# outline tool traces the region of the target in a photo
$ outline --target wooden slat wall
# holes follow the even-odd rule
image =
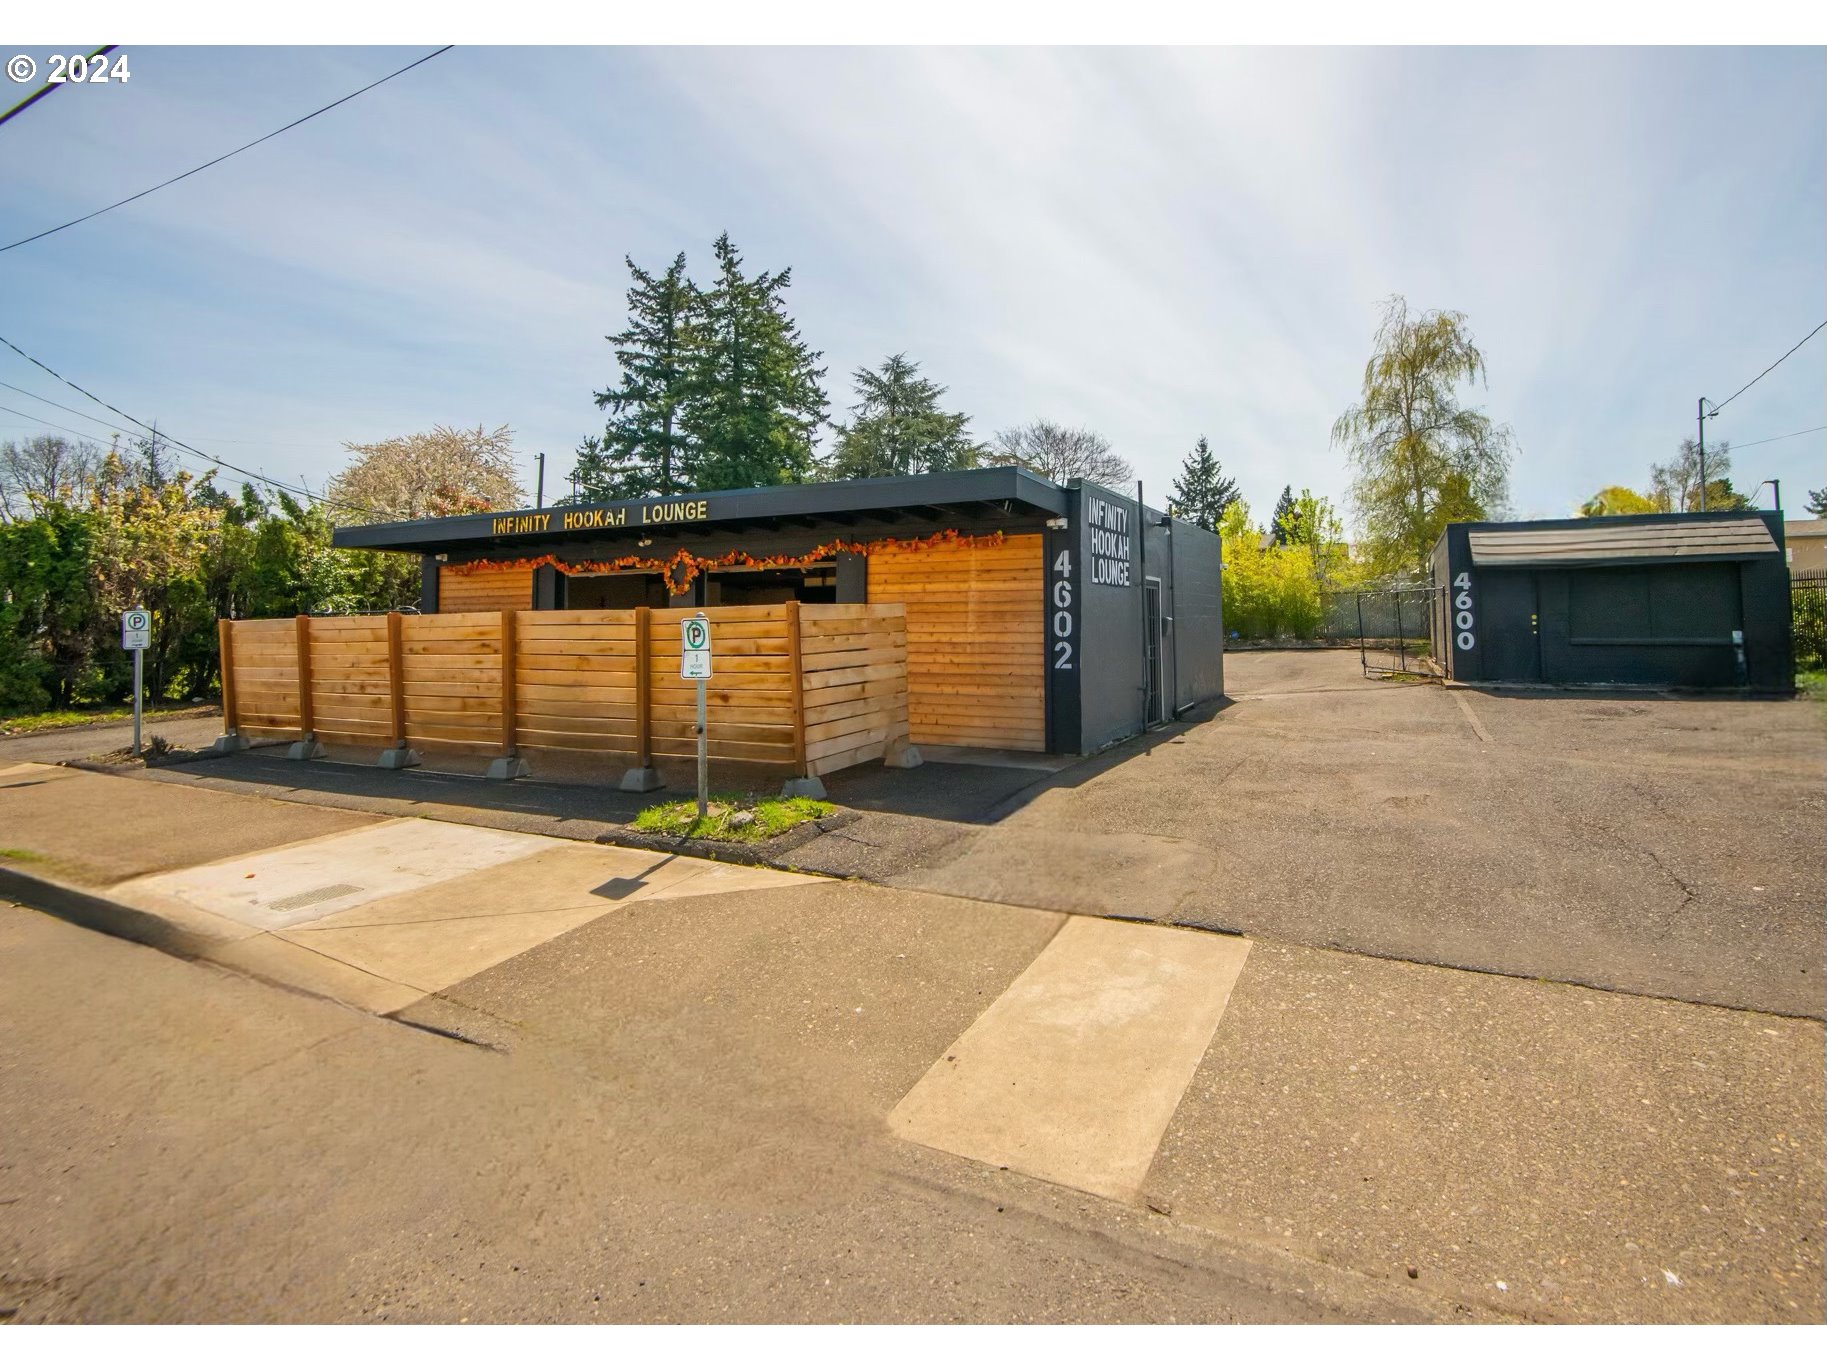
[[[412,746],[436,750],[479,750],[497,754],[501,747],[501,614],[479,612],[405,616],[402,622],[403,672],[407,742]]]
[[[532,605],[533,572],[525,569],[467,570],[460,564],[446,564],[439,567],[439,613],[464,613],[506,609],[530,609]]]
[[[802,736],[805,774],[817,775],[883,756],[909,736],[906,615],[900,605],[787,605],[710,607],[716,674],[706,689],[712,760],[769,764],[799,774]],[[684,761],[695,757],[696,684],[680,679],[680,621],[695,610],[517,611],[514,615],[513,748],[599,754],[632,765],[638,751],[637,630],[647,620],[650,643],[646,684],[652,757]],[[502,612],[496,611],[399,617],[406,742],[425,751],[458,750],[496,754],[503,752]],[[393,744],[387,617],[309,619],[313,709],[317,734],[329,742],[385,747]],[[299,735],[297,626],[289,619],[230,623],[240,725],[250,736],[295,738]],[[794,690],[793,615],[798,621],[800,686]]]
[[[248,620],[233,622],[233,668],[239,729],[254,738],[280,737],[297,738],[300,720],[296,626],[293,618],[269,620]]]
[[[997,547],[932,548],[918,552],[872,551],[868,557],[868,599],[871,604],[901,603],[905,605],[910,738],[916,744],[975,746],[1037,751],[1045,750],[1045,607],[1043,538],[1038,534],[1011,536]]]
[[[631,754],[636,746],[635,609],[522,612],[516,616],[516,740],[521,749]]]
[[[387,623],[385,615],[342,618],[314,618],[309,620],[311,673],[314,730],[319,738],[335,743],[384,747],[392,744]]]
[[[800,605],[800,629],[803,690],[802,702],[808,774],[821,776],[865,761],[883,759],[891,745],[906,742],[909,737],[906,616],[900,604]]]
[[[792,767],[795,763],[791,661],[788,645],[787,605],[717,606],[705,610],[712,626],[714,677],[708,684],[707,705],[712,757]],[[650,693],[652,752],[656,758],[696,758],[696,684],[680,679],[680,620],[699,611],[690,609],[652,610]]]

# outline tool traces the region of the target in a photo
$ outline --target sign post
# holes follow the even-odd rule
[[[707,816],[708,808],[707,684],[712,675],[712,656],[710,622],[704,614],[700,613],[681,620],[681,678],[696,681],[697,797],[697,814],[700,821]]]
[[[122,648],[133,651],[134,660],[133,740],[132,753],[136,758],[141,754],[142,744],[143,651],[150,645],[151,627],[149,612],[141,607],[122,612]]]

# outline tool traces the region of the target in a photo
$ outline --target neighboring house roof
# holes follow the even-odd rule
[[[1741,559],[1776,554],[1776,545],[1764,521],[1754,517],[1723,519],[1689,519],[1667,516],[1649,521],[1629,522],[1595,519],[1576,527],[1519,525],[1511,528],[1473,529],[1468,533],[1473,564],[1490,567],[1597,564],[1703,559]]]
[[[1819,537],[1827,537],[1827,519],[1812,519],[1810,520],[1785,520],[1784,527],[1786,541],[1792,541],[1798,538]]]

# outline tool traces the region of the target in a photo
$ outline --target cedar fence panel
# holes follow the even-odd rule
[[[233,626],[232,668],[234,677],[235,725],[239,731],[255,738],[297,738],[301,721],[296,624],[292,618],[235,622]]]
[[[319,738],[336,743],[385,747],[392,744],[389,655],[386,619],[385,615],[341,618],[307,618],[300,623],[308,631],[313,729]]]
[[[402,667],[406,741],[417,749],[499,752],[503,730],[502,705],[502,619],[498,611],[405,616],[401,619]]]
[[[909,740],[906,614],[899,604],[798,605],[803,688],[803,730],[806,766],[810,775],[823,775],[863,761],[882,759]]]
[[[546,751],[603,756],[606,768],[696,758],[696,683],[680,679],[680,622],[696,609],[520,611],[225,621],[221,624],[232,701],[227,727],[258,738],[297,739],[309,731],[331,743],[501,754]],[[909,739],[907,617],[899,604],[711,606],[716,675],[706,685],[711,760],[764,764],[792,775],[815,776],[891,755]],[[300,710],[300,667],[308,676],[308,710]],[[397,669],[389,633],[398,634]]]

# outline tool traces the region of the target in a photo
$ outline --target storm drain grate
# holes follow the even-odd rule
[[[275,901],[266,907],[273,912],[283,913],[295,911],[334,899],[361,892],[362,886],[344,883],[330,885],[306,891]]]

